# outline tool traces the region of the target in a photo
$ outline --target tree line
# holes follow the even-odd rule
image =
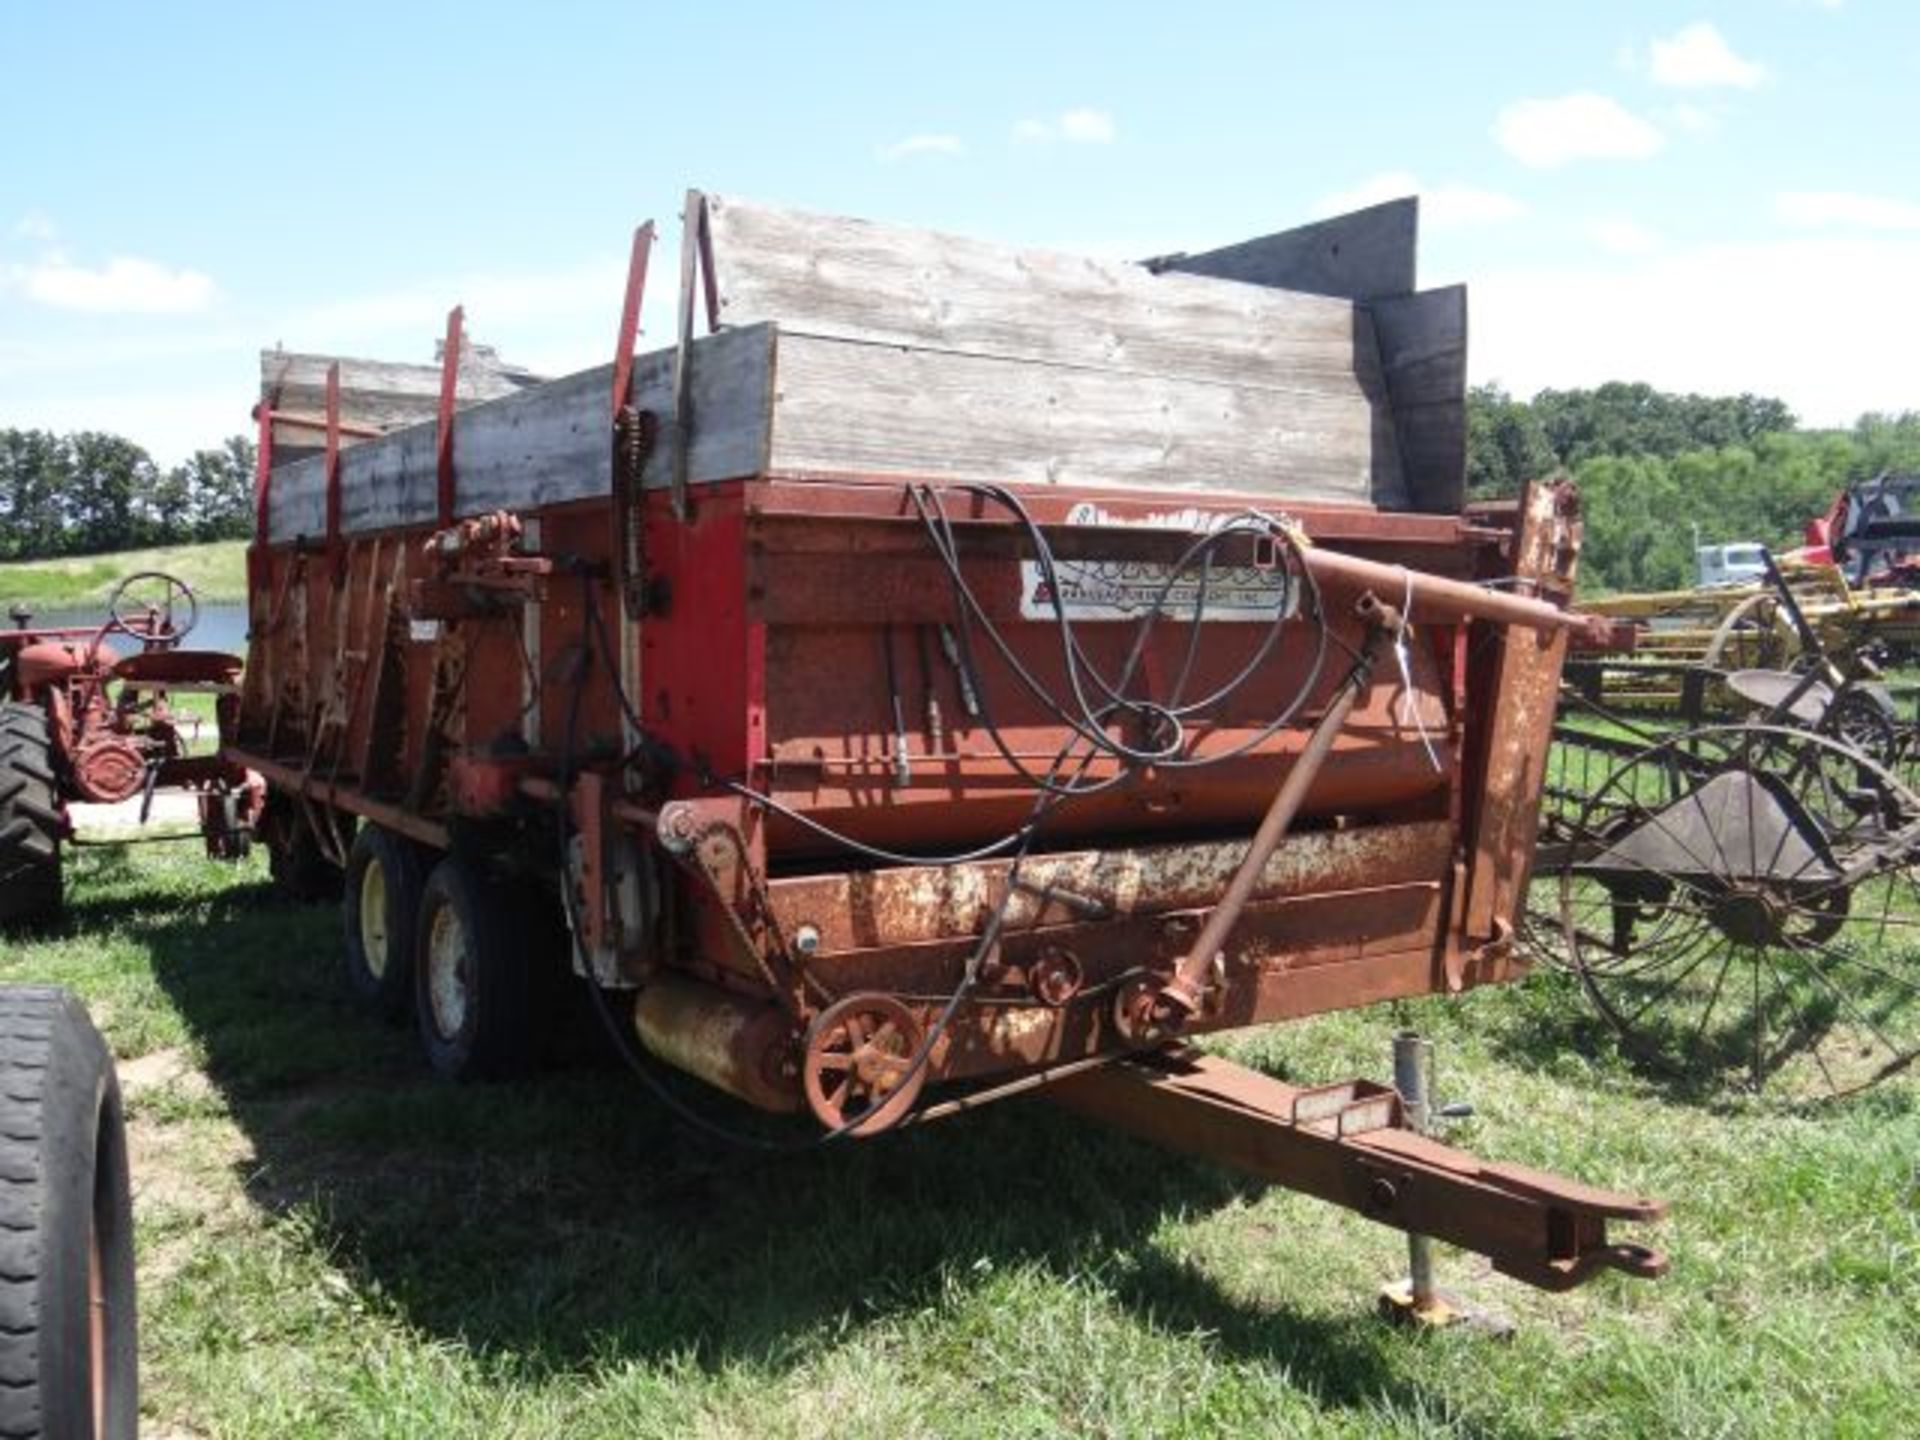
[[[1643,384],[1611,384],[1588,390],[1544,391],[1527,402],[1494,385],[1475,387],[1469,394],[1468,488],[1475,499],[1515,495],[1525,479],[1569,474],[1580,488],[1586,533],[1581,565],[1583,591],[1642,591],[1686,587],[1696,580],[1695,545],[1757,540],[1781,550],[1801,545],[1806,521],[1824,513],[1841,489],[1885,471],[1920,472],[1920,411],[1864,415],[1847,429],[1803,430],[1784,402],[1759,396],[1709,397],[1666,393]]]
[[[98,553],[146,546],[248,537],[252,532],[255,442],[237,435],[216,449],[201,450],[180,463],[162,470],[142,447],[120,436],[92,431],[59,434],[34,429],[0,428],[0,561]]]

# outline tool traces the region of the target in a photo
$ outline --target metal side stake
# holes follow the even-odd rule
[[[1465,1324],[1496,1339],[1511,1339],[1514,1326],[1509,1318],[1437,1287],[1434,1277],[1432,1237],[1412,1230],[1408,1234],[1409,1269],[1407,1278],[1384,1286],[1378,1303],[1382,1317],[1392,1322],[1436,1329]],[[1433,1043],[1408,1029],[1396,1033],[1393,1043],[1394,1086],[1401,1098],[1406,1127],[1422,1137],[1429,1133],[1433,1061]]]

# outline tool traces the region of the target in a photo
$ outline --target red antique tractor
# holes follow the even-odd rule
[[[142,822],[158,789],[184,787],[199,791],[202,827],[211,853],[234,856],[244,847],[262,788],[245,770],[212,754],[188,754],[188,732],[169,701],[181,693],[213,694],[217,726],[224,737],[237,715],[240,656],[179,648],[198,620],[198,601],[184,581],[159,572],[142,572],[124,578],[109,596],[106,619],[96,626],[32,628],[30,612],[15,606],[12,629],[0,629],[0,925],[44,920],[60,906],[62,848],[73,832],[67,807],[73,803],[115,804],[139,799]]]

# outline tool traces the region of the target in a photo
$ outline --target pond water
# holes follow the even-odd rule
[[[216,650],[241,655],[246,654],[247,612],[244,604],[235,602],[216,603],[201,602],[196,626],[183,642],[183,648]],[[104,606],[49,607],[33,611],[30,625],[34,628],[55,628],[73,626],[98,627],[105,619]],[[133,647],[122,638],[114,647],[124,654]],[[0,629],[12,629],[12,620],[0,614]]]

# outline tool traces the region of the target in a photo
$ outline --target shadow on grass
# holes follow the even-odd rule
[[[1090,1276],[1159,1329],[1208,1332],[1230,1357],[1278,1365],[1327,1404],[1430,1411],[1449,1407],[1407,1375],[1398,1351],[1356,1293],[1350,1314],[1335,1320],[1245,1304],[1143,1241],[1165,1217],[1212,1211],[1248,1191],[1228,1174],[1089,1127],[1039,1101],[1017,1101],[949,1124],[752,1163],[689,1137],[631,1077],[601,1056],[514,1086],[454,1087],[427,1076],[410,1032],[359,1015],[335,981],[336,911],[282,905],[262,886],[237,885],[176,914],[151,907],[147,938],[157,977],[205,1051],[210,1076],[256,1151],[245,1182],[255,1202],[275,1213],[307,1212],[356,1282],[429,1336],[454,1339],[525,1377],[567,1372],[632,1358],[797,1365],[852,1326],[935,1310],[977,1274],[1028,1265],[1060,1277]],[[688,1102],[729,1122],[797,1140],[810,1132],[800,1121],[775,1126],[691,1084]],[[117,898],[76,907],[75,923],[97,924]]]
[[[1752,1088],[1752,1048],[1745,1018],[1736,1026],[1717,1026],[1705,1037],[1695,1032],[1693,1014],[1672,1018],[1656,1013],[1637,1017],[1634,1039],[1626,1039],[1600,1011],[1575,975],[1543,964],[1523,984],[1511,987],[1481,1010],[1479,1020],[1491,1051],[1503,1061],[1550,1074],[1576,1056],[1583,1067],[1593,1064],[1620,1089],[1633,1089],[1722,1118],[1763,1110],[1816,1116],[1841,1109],[1907,1104],[1896,1087],[1872,1084],[1837,1095],[1813,1073],[1808,1043],[1828,1044],[1827,1027],[1841,1016],[1837,1006],[1776,1007],[1769,1011],[1763,1087]],[[1797,1089],[1782,1075],[1796,1062],[1804,1069]]]
[[[1584,1063],[1597,1062],[1623,1085],[1637,1087],[1662,1098],[1720,1115],[1750,1110],[1754,1100],[1729,1082],[1737,1067],[1723,1058],[1706,1055],[1682,1070],[1625,1044],[1618,1030],[1600,1013],[1576,976],[1542,962],[1531,976],[1501,997],[1505,1003],[1489,1009],[1483,1018],[1489,1049],[1502,1060],[1531,1070],[1551,1072],[1572,1056]]]

